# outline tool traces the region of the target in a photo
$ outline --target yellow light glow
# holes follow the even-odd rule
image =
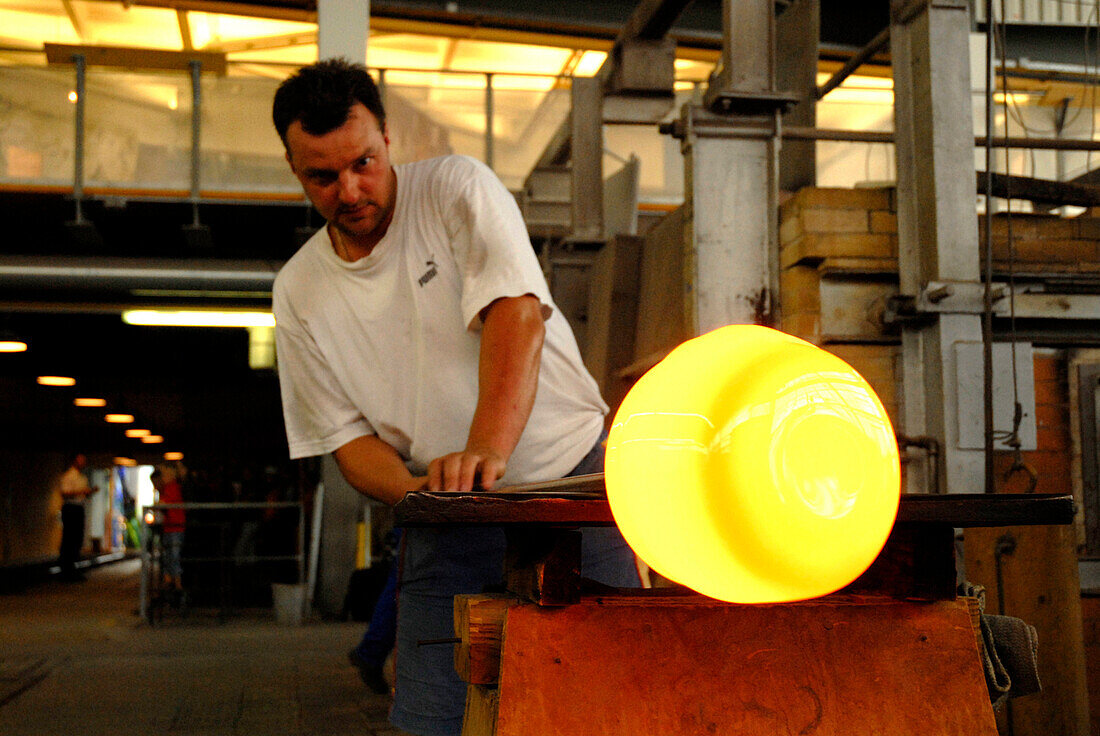
[[[0,353],[11,353],[24,352],[29,348],[26,342],[15,340],[0,340]]]
[[[150,525],[154,524],[156,520],[156,516],[153,511],[149,510],[144,513],[143,518],[145,524]]]
[[[1032,95],[1028,93],[1012,93],[996,92],[994,95],[994,101],[999,104],[1004,104],[1006,100],[1014,104],[1026,104],[1031,100]]]
[[[20,3],[5,2],[0,10],[0,23],[6,42],[13,40],[36,44],[40,48],[43,41],[74,44],[82,42],[66,15],[62,4],[36,3]]]
[[[128,310],[123,312],[122,317],[125,323],[134,325],[157,326],[224,327],[274,327],[275,323],[273,313],[266,311],[212,311],[190,310],[173,311],[163,310]]]
[[[156,444],[163,443],[164,439],[163,436],[157,435],[149,435],[141,437],[141,443],[152,444]]]
[[[116,413],[113,413],[105,415],[105,421],[109,423],[123,424],[128,423],[132,423],[134,420],[134,416],[129,414]]]
[[[888,77],[878,77],[859,75],[852,75],[845,79],[841,86],[830,91],[822,100],[823,102],[840,103],[882,105],[893,105],[893,79]],[[822,85],[830,79],[831,74],[819,73],[817,77],[817,84]]]
[[[133,428],[125,430],[125,436],[129,438],[142,438],[151,435],[151,431],[147,429]]]
[[[163,456],[166,461],[180,461],[184,459],[184,454],[181,452],[166,452]]]
[[[125,457],[114,457],[114,464],[120,466],[126,466],[131,467],[137,465],[137,463],[134,459]]]
[[[36,379],[38,384],[45,386],[65,387],[74,386],[76,382],[75,378],[62,376],[50,376],[40,376]]]
[[[617,524],[634,551],[658,573],[715,599],[743,603],[785,602],[827,595],[855,580],[878,556],[893,526],[900,497],[900,467],[895,435],[884,409],[868,383],[839,358],[797,338],[754,324],[725,327],[684,343],[640,379],[621,404],[609,436],[605,468],[608,497]]]
[[[106,406],[106,400],[102,398],[82,397],[74,399],[74,405],[80,407],[102,407]]]
[[[576,76],[589,77],[594,75],[606,60],[607,54],[601,51],[588,50],[584,52],[580,60],[573,71]]]

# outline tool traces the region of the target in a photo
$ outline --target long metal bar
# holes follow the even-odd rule
[[[25,288],[52,290],[75,288],[84,290],[115,289],[119,290],[185,288],[212,291],[270,291],[281,262],[218,261],[192,260],[185,263],[164,259],[86,258],[60,258],[47,261],[35,256],[0,256],[0,289]]]
[[[78,224],[84,222],[82,208],[84,193],[85,118],[85,93],[86,61],[83,54],[75,54],[71,57],[75,67],[76,94],[74,156],[74,182],[73,193],[76,209],[76,220]]]
[[[993,303],[992,291],[993,271],[992,243],[993,239],[993,209],[992,205],[993,177],[993,133],[994,123],[992,70],[994,65],[994,40],[992,32],[987,32],[985,51],[985,76],[983,86],[985,93],[985,135],[984,139],[985,159],[985,191],[986,195],[984,218],[985,230],[982,244],[983,292],[982,334],[983,354],[983,393],[984,409],[983,413],[985,468],[985,493],[995,493],[994,451],[993,358],[993,327],[992,323]],[[985,0],[986,17],[992,17],[992,0]]]
[[[494,108],[493,85],[493,73],[486,73],[485,104],[486,108],[485,115],[486,119],[485,142],[485,163],[490,169],[494,169]]]
[[[192,135],[191,146],[191,181],[190,200],[192,205],[194,226],[200,226],[198,204],[200,199],[201,159],[201,108],[202,104],[201,83],[202,62],[198,60],[190,60],[189,65],[191,74],[192,98],[191,131]]]
[[[782,131],[782,139],[872,143],[894,143],[896,136],[894,132],[886,131],[860,131],[784,125]],[[1000,137],[992,137],[992,147],[997,148],[1007,148],[1076,151],[1100,151],[1100,140],[1088,140],[1056,138]],[[741,120],[725,128],[716,128],[722,135],[730,137],[763,138],[770,138],[774,136],[774,127],[770,125],[747,125]],[[985,136],[974,136],[974,147],[984,147],[986,142]]]
[[[180,502],[176,503],[158,503],[147,505],[143,508],[150,509],[165,509],[208,510],[245,509],[264,508],[298,508],[301,504],[297,502]]]
[[[890,35],[890,28],[888,26],[881,31],[864,47],[852,57],[828,80],[817,91],[817,99],[821,99],[832,90],[840,86],[843,82],[872,56],[889,43]]]

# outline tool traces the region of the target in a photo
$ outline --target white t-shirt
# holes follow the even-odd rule
[[[572,331],[552,301],[514,198],[485,165],[465,156],[449,156],[395,167],[397,182],[395,212],[388,231],[369,256],[348,264],[336,255],[325,227],[306,243],[279,272],[274,288],[278,366],[291,458],[329,453],[361,435],[375,434],[396,449],[414,474],[423,474],[432,459],[464,448],[477,401],[481,310],[497,298],[534,294],[542,303],[546,329],[534,408],[501,482],[508,484],[563,477],[588,453],[600,435],[607,409],[590,374],[585,370]]]

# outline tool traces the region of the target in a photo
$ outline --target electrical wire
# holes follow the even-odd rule
[[[1036,473],[1023,462],[1022,447],[1019,432],[1023,416],[1023,410],[1019,398],[1019,369],[1017,359],[1018,334],[1016,320],[1015,295],[1016,250],[1012,222],[1011,181],[1011,167],[1010,150],[1005,147],[1005,207],[1006,238],[1008,250],[1009,341],[1011,352],[1011,368],[1013,399],[1012,429],[1008,431],[992,430],[991,437],[987,441],[987,448],[998,439],[1013,450],[1013,463],[1005,475],[1005,482],[1016,472],[1026,472],[1030,479],[1028,491],[1033,491],[1038,479]],[[1007,42],[1005,0],[1000,0],[1001,19],[999,36],[1002,97],[1006,138],[1008,133],[1010,97],[1008,93]],[[987,301],[988,319],[991,325],[991,301]],[[988,27],[994,30],[997,26],[991,15]],[[993,409],[986,403],[987,423]],[[987,293],[991,286],[991,264],[987,282]],[[987,402],[991,401],[991,386],[987,386]],[[987,385],[992,383],[991,376],[987,376]],[[987,370],[991,372],[991,359],[987,365]],[[992,97],[992,83],[987,93]],[[1096,0],[1095,4],[1100,9],[1100,0]],[[987,471],[992,461],[987,459]],[[987,476],[987,491],[991,481]],[[1095,113],[1092,119],[1095,125]],[[988,349],[991,354],[991,343]],[[987,424],[987,430],[992,428]],[[990,328],[990,342],[992,337]],[[991,262],[991,253],[988,257]]]
[[[993,423],[992,400],[993,393],[992,364],[992,259],[993,201],[992,188],[993,172],[992,145],[994,118],[993,111],[993,60],[994,56],[993,11],[993,0],[985,0],[985,10],[987,26],[986,42],[985,89],[985,190],[984,284],[982,320],[983,374],[984,455],[985,465],[985,493],[995,493],[993,442]]]

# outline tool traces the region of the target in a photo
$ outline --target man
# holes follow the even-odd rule
[[[85,528],[85,499],[95,491],[90,485],[84,470],[87,464],[86,456],[78,453],[73,456],[66,471],[61,475],[58,484],[62,502],[61,513],[62,533],[59,552],[59,563],[61,570],[61,579],[68,581],[80,581],[84,579],[84,574],[77,570],[75,564],[79,558],[83,547]]]
[[[332,453],[347,480],[360,492],[392,504],[414,489],[459,492],[602,470],[602,421],[607,409],[581,361],[574,337],[551,299],[514,199],[487,167],[467,157],[449,156],[395,167],[390,163],[388,127],[378,91],[364,68],[341,61],[326,61],[298,70],[276,93],[272,114],[291,168],[327,224],[287,263],[276,280],[274,295],[281,386],[291,457]],[[504,541],[501,529],[407,529],[404,536],[398,607],[397,679],[391,721],[406,731],[427,736],[460,733],[466,689],[454,673],[450,646],[417,646],[417,641],[453,637],[453,595],[478,592],[500,581]],[[632,554],[615,530],[596,530],[585,537],[583,574],[610,585],[638,585]]]

